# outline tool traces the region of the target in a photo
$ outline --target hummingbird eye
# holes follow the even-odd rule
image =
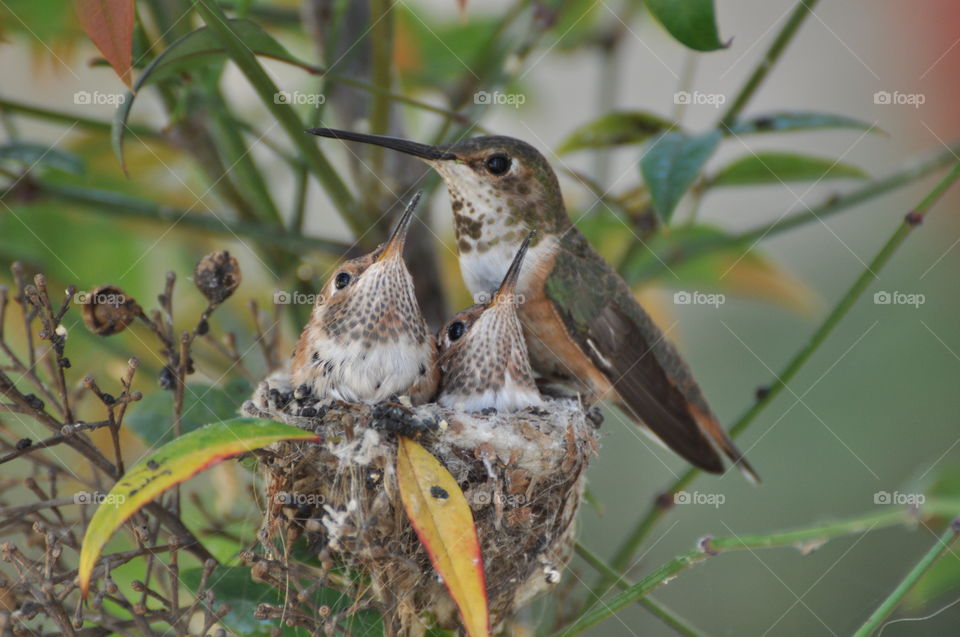
[[[451,342],[455,341],[461,338],[465,332],[465,324],[461,321],[455,321],[448,327],[447,332],[448,337]]]
[[[500,176],[506,173],[511,168],[511,161],[510,157],[502,153],[496,153],[487,158],[485,165],[488,171],[495,176]]]
[[[351,282],[351,277],[349,273],[345,272],[341,272],[336,275],[335,282],[335,288],[339,290],[344,288]]]

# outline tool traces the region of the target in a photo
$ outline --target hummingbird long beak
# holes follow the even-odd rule
[[[415,142],[400,138],[362,133],[328,128],[312,128],[305,131],[311,134],[329,138],[372,144],[391,149],[429,161],[458,159],[456,155],[440,147]]]
[[[503,303],[516,305],[517,297],[515,293],[523,261],[531,241],[536,231],[531,231],[526,237],[520,246],[500,286],[490,304],[491,307]]]
[[[417,191],[407,206],[399,221],[388,239],[384,244],[376,258],[376,261],[382,261],[393,258],[402,258],[405,241],[417,205],[422,195],[422,191]]]

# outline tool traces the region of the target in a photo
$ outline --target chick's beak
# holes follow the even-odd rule
[[[520,246],[499,288],[490,303],[491,306],[506,304],[517,305],[517,296],[515,293],[523,261],[535,231],[531,231],[526,237]]]
[[[384,261],[390,259],[402,259],[405,240],[417,205],[422,195],[422,191],[418,191],[408,204],[403,214],[390,236],[380,249],[379,253],[376,257],[376,261]]]

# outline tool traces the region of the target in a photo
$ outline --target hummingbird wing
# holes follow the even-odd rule
[[[675,348],[635,299],[629,287],[591,246],[576,228],[571,227],[563,236],[553,269],[546,282],[546,292],[580,349],[608,379],[626,409],[669,447],[695,466],[712,473],[721,473],[724,469],[719,450],[739,466],[752,481],[760,479],[716,419],[687,366]]]

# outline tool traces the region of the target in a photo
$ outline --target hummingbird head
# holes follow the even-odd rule
[[[489,408],[506,411],[513,411],[542,404],[533,376],[521,324],[517,315],[517,308],[524,298],[516,293],[521,265],[533,235],[532,231],[525,238],[500,286],[488,301],[470,307],[453,316],[438,334],[439,362],[442,379],[438,402],[444,406],[476,411]]]
[[[398,138],[325,128],[314,128],[307,131],[318,136],[378,145],[420,158],[438,172],[444,180],[450,195],[463,276],[472,292],[488,290],[497,285],[521,242],[532,229],[538,233],[530,248],[534,254],[541,240],[566,231],[572,223],[566,213],[557,177],[546,158],[534,147],[519,139],[503,136],[480,136],[441,146],[432,146]],[[528,268],[538,262],[539,255],[528,262]]]
[[[321,290],[294,356],[293,371],[295,386],[310,380],[321,395],[332,392],[335,397],[350,401],[377,401],[405,391],[418,376],[426,373],[424,362],[433,362],[436,347],[428,336],[426,325],[414,293],[413,281],[403,258],[403,248],[414,210],[422,193],[417,193],[408,206],[390,237],[374,251],[364,256],[349,260],[340,265]]]

